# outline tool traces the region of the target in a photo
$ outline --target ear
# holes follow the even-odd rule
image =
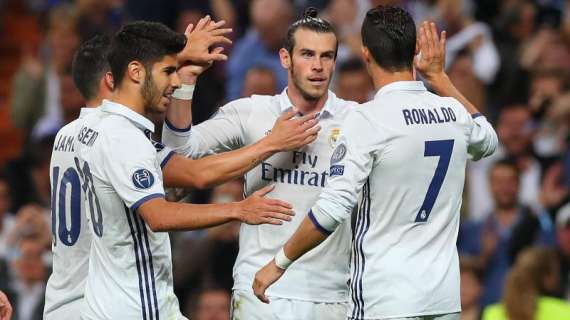
[[[103,83],[107,90],[112,91],[113,91],[114,86],[114,82],[113,77],[111,72],[106,72],[102,80],[103,80]]]
[[[132,61],[128,64],[127,69],[127,78],[136,83],[143,83],[146,75],[146,71],[144,65],[138,61]]]
[[[417,56],[420,52],[420,48],[419,37],[417,37],[416,40],[415,55]]]
[[[280,60],[282,67],[286,69],[290,69],[292,63],[291,61],[291,57],[289,53],[285,48],[281,48],[279,51]]]
[[[364,61],[368,64],[372,63],[371,62],[371,56],[370,52],[368,48],[364,46],[362,46],[361,49],[361,54]]]

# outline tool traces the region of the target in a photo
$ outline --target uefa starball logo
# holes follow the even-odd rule
[[[150,171],[146,169],[138,169],[133,173],[132,178],[133,183],[136,188],[141,189],[147,189],[151,187],[154,183],[154,177]]]

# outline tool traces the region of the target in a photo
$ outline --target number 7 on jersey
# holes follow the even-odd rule
[[[415,222],[426,222],[429,217],[441,188],[443,182],[447,173],[453,149],[454,140],[438,140],[434,141],[425,141],[425,148],[424,157],[438,156],[439,160],[433,177],[430,183],[424,200],[416,217]]]

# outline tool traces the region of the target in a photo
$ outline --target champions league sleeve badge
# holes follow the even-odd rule
[[[135,187],[139,189],[147,189],[151,187],[154,183],[154,179],[155,180],[153,175],[149,170],[145,169],[138,169],[133,173],[132,177],[132,181]]]

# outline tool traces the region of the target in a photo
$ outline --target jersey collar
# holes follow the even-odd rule
[[[388,84],[379,89],[374,97],[375,99],[384,94],[394,91],[425,91],[427,90],[424,85],[421,81],[397,81]]]
[[[79,118],[82,118],[93,112],[97,110],[96,108],[84,107],[82,109],[81,107]]]
[[[321,116],[329,115],[334,117],[335,111],[335,105],[334,101],[336,100],[336,96],[333,92],[329,90],[328,93],[327,99],[323,108],[321,112],[320,111]],[[292,108],[293,104],[289,98],[287,92],[287,86],[279,96],[279,104],[281,112],[285,112]]]
[[[130,120],[137,126],[143,130],[148,130],[154,133],[154,124],[150,120],[127,107],[121,104],[117,103],[107,100],[103,100],[103,104],[101,106],[101,111],[120,115]]]

